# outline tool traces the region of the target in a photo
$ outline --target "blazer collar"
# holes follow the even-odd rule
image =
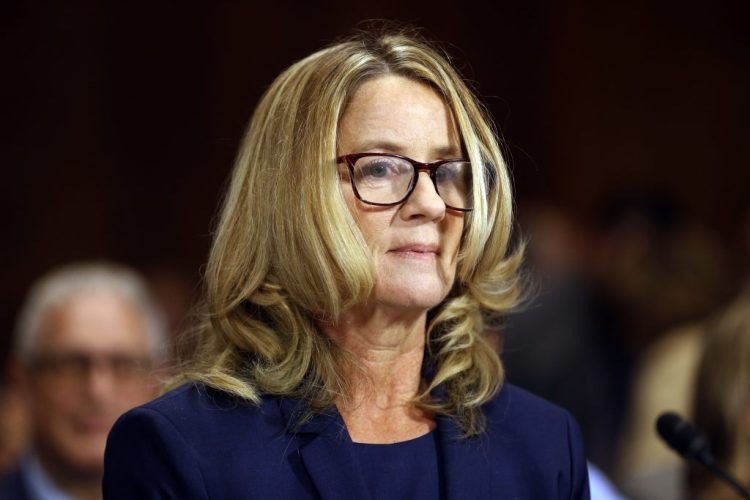
[[[436,428],[441,479],[443,497],[448,500],[465,499],[491,498],[491,468],[489,454],[489,441],[484,437],[464,438],[461,430],[452,419],[445,416],[438,416],[436,420],[437,424]]]
[[[325,413],[318,414],[302,425],[295,425],[301,414],[308,409],[304,402],[295,399],[281,398],[278,403],[288,432],[296,437],[299,455],[302,463],[322,499],[369,499],[370,495],[358,464],[353,443],[346,429],[343,419],[335,408]],[[487,437],[463,438],[460,428],[448,417],[440,416],[436,418],[436,426],[442,497],[448,500],[486,498],[491,498],[491,468],[489,456],[489,445]]]
[[[455,421],[446,416],[436,416],[438,450],[443,498],[448,500],[461,499],[491,498],[491,467],[489,455],[489,441],[486,435],[472,438],[465,438],[462,431]],[[437,368],[433,356],[426,350],[422,370],[422,376],[427,380],[433,379]],[[441,399],[445,397],[445,391],[443,386],[438,386],[433,393],[434,398]]]
[[[353,443],[346,429],[343,419],[335,408],[325,413],[315,415],[308,421],[301,425],[296,425],[299,418],[307,408],[306,404],[297,399],[281,398],[279,402],[287,433],[295,436],[298,444],[298,453],[302,463],[322,500],[346,500],[354,498],[368,500],[370,495],[358,464]]]

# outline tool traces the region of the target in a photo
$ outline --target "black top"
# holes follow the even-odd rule
[[[407,498],[411,500],[433,500],[443,498],[440,491],[439,465],[436,438],[434,431],[411,440],[392,444],[371,444],[355,443],[355,449],[360,468],[368,487],[372,500],[388,500],[396,498]]]

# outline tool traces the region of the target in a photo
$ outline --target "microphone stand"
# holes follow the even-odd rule
[[[657,419],[656,426],[657,432],[670,448],[676,452],[684,459],[699,463],[715,476],[729,485],[744,499],[750,500],[750,492],[745,488],[727,471],[722,468],[711,453],[709,444],[705,437],[688,422],[675,413],[665,412]]]
[[[711,459],[708,463],[698,462],[703,465],[713,474],[720,479],[724,481],[735,490],[735,492],[743,498],[750,500],[750,492],[741,485],[730,473],[725,470],[711,457]]]

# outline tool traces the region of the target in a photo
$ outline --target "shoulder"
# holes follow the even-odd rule
[[[568,411],[526,391],[510,384],[505,384],[499,394],[485,406],[487,422],[486,436],[495,457],[502,466],[500,475],[506,476],[508,481],[522,479],[528,484],[534,484],[545,491],[566,491],[579,492],[571,498],[588,498],[588,483],[587,464],[582,440],[578,424]]]
[[[0,476],[0,498],[12,500],[25,500],[30,498],[24,482],[23,475],[20,469],[14,471]]]
[[[197,383],[188,383],[167,392],[138,408],[152,410],[167,415],[181,414],[188,410],[197,411],[201,413],[205,411],[211,412],[215,410],[234,408],[251,403],[242,401],[222,391]]]
[[[278,406],[273,398],[264,398],[259,405],[238,399],[220,391],[197,384],[189,384],[171,391],[146,404],[128,411],[118,419],[109,435],[105,455],[105,475],[104,480],[105,498],[151,498],[155,485],[168,484],[174,498],[207,498],[212,495],[231,496],[226,489],[240,484],[221,483],[220,477],[227,474],[238,482],[247,474],[248,464],[261,463],[268,454],[275,453],[281,455],[289,443]]]
[[[149,414],[160,417],[169,421],[177,428],[184,429],[196,426],[203,428],[207,424],[218,423],[224,421],[241,420],[247,424],[248,419],[252,421],[274,412],[276,407],[274,398],[263,398],[259,405],[238,398],[216,389],[199,384],[192,383],[181,386],[166,393],[152,401],[134,409],[124,415],[126,417],[142,414]]]
[[[185,443],[200,453],[206,450],[229,449],[239,441],[246,444],[262,440],[285,430],[275,398],[263,398],[259,405],[232,396],[224,392],[199,384],[187,384],[166,393],[158,398],[126,413],[118,419],[110,435],[111,440],[119,435],[140,434],[146,427],[165,436],[172,436],[175,440],[184,439]]]
[[[487,435],[492,440],[501,440],[507,443],[514,443],[536,450],[538,444],[540,449],[557,452],[567,451],[571,446],[583,447],[578,424],[568,411],[533,394],[511,384],[504,384],[499,394],[484,407],[487,424]]]
[[[506,427],[510,427],[516,432],[525,429],[534,429],[535,433],[548,428],[553,432],[558,430],[554,425],[568,425],[575,422],[568,411],[525,390],[511,384],[505,383],[496,397],[486,404],[484,409],[490,428],[500,429]]]

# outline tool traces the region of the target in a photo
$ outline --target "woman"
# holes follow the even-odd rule
[[[513,387],[501,387],[502,369],[498,357],[482,337],[486,313],[506,313],[517,300],[516,272],[521,253],[508,253],[512,203],[508,175],[490,123],[468,87],[441,54],[412,34],[365,34],[324,49],[289,67],[271,86],[256,109],[239,154],[206,271],[206,318],[185,361],[178,387],[157,400],[123,416],[112,431],[105,460],[105,497],[119,498],[588,498],[586,466],[576,425],[567,413]]]

